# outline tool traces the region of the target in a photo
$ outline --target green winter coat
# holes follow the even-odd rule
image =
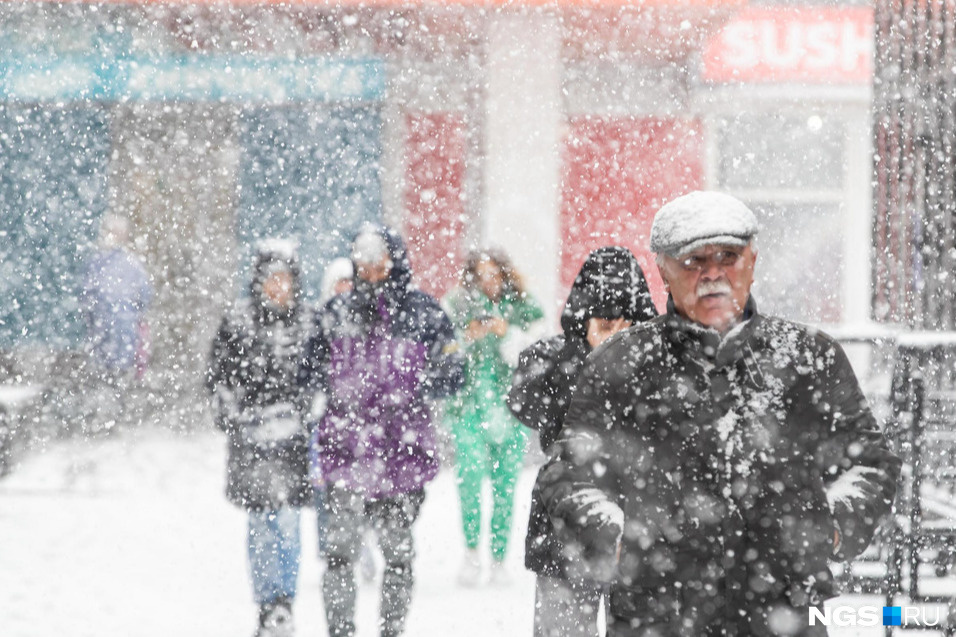
[[[465,385],[459,393],[446,404],[445,414],[453,432],[463,428],[473,433],[482,432],[489,443],[500,444],[523,428],[512,416],[506,404],[506,398],[510,388],[513,369],[502,354],[502,346],[506,340],[518,338],[545,315],[531,295],[507,293],[496,303],[480,291],[458,287],[446,295],[443,303],[459,336],[459,343],[463,346],[467,361]],[[508,333],[503,337],[491,334],[471,343],[464,338],[465,329],[474,320],[483,317],[504,319],[509,325]]]

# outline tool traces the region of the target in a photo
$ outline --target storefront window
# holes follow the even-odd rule
[[[320,291],[322,268],[331,258],[348,254],[348,242],[363,222],[381,220],[381,187],[379,181],[381,146],[381,120],[377,107],[343,106],[324,108],[314,107],[247,107],[240,118],[242,156],[238,176],[240,185],[237,218],[240,242],[249,253],[258,238],[274,236],[297,237],[307,296],[314,300]],[[248,267],[251,259],[243,259],[241,267]],[[247,280],[250,274],[244,272],[239,280]]]
[[[841,189],[844,181],[844,137],[842,123],[834,118],[811,113],[804,115],[784,115],[777,113],[745,114],[721,119],[718,123],[718,143],[720,148],[719,181],[721,187],[728,190],[751,189]]]
[[[45,343],[60,347],[72,345],[82,332],[78,301],[83,275],[83,262],[96,230],[98,219],[108,206],[109,123],[107,110],[97,105],[81,105],[62,107],[1,103],[0,108],[0,247],[0,298],[4,299],[0,313],[0,347],[7,347],[18,342]]]
[[[754,296],[761,311],[768,314],[809,323],[835,323],[840,320],[842,307],[841,294],[844,267],[843,242],[844,217],[841,205],[833,203],[791,203],[776,201],[747,201],[760,218],[761,230],[757,240],[758,256]]]
[[[789,319],[812,323],[837,323],[843,315],[843,275],[845,267],[844,231],[845,225],[846,136],[844,122],[835,117],[811,113],[726,115],[716,121],[716,135],[719,157],[717,177],[719,188],[744,199],[757,213],[761,223],[758,245],[759,256],[754,294],[762,311]]]

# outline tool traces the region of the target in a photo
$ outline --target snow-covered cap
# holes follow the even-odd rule
[[[695,191],[672,200],[663,206],[656,214],[651,228],[650,249],[655,253],[678,257],[705,245],[747,245],[758,232],[759,225],[753,212],[740,200],[727,194],[710,191]]]
[[[381,233],[369,228],[365,228],[358,235],[354,241],[351,256],[354,263],[376,264],[380,263],[383,259],[389,255],[388,246],[385,239]]]
[[[253,259],[258,276],[264,279],[277,272],[291,272],[295,277],[298,264],[298,242],[295,238],[279,237],[268,237],[255,242]]]
[[[270,255],[276,258],[288,261],[294,261],[298,259],[298,242],[295,238],[279,237],[270,237],[258,241],[255,245],[256,252],[260,254]]]

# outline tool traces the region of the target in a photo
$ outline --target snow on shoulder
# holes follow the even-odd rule
[[[656,214],[651,228],[650,247],[653,252],[676,257],[687,253],[704,245],[714,244],[735,245],[745,245],[758,233],[759,225],[755,215],[742,201],[724,193],[709,191],[695,191],[666,203]]]

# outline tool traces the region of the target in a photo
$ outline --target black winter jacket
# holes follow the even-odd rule
[[[743,323],[723,338],[678,316],[669,300],[668,314],[615,335],[591,356],[579,380],[557,449],[557,458],[540,477],[542,498],[571,556],[576,576],[611,582],[610,613],[615,618],[633,619],[647,614],[647,599],[675,597],[679,608],[699,626],[730,624],[754,597],[782,600],[800,608],[834,594],[828,562],[833,553],[834,529],[841,533],[841,553],[850,558],[866,548],[881,517],[889,511],[900,468],[876,424],[842,348],[828,336],[783,320],[758,315],[751,299]]]
[[[509,407],[521,423],[539,432],[542,449],[548,452],[561,432],[578,375],[592,349],[586,340],[588,320],[593,317],[610,318],[624,317],[636,324],[657,316],[642,270],[634,257],[626,248],[606,247],[594,251],[587,258],[573,284],[561,317],[563,334],[539,341],[522,352],[508,397]],[[566,551],[556,535],[540,494],[540,474],[532,493],[532,503],[525,548],[525,565],[529,570],[553,577],[566,578]]]
[[[262,301],[261,283],[272,261],[283,257],[273,254],[259,254],[249,300],[239,302],[225,315],[212,345],[206,386],[214,395],[217,426],[228,434],[227,497],[235,504],[251,510],[273,510],[285,505],[304,506],[312,502],[313,494],[308,475],[308,434],[305,424],[307,394],[301,384],[299,370],[313,316],[307,306],[298,301],[289,311],[278,312]]]

